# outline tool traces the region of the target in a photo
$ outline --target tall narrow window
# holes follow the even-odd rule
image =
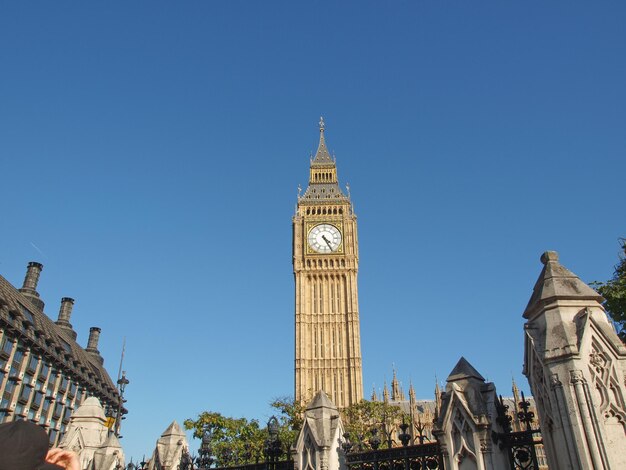
[[[338,339],[339,353],[340,357],[344,357],[342,339],[342,330],[340,329],[338,333]]]

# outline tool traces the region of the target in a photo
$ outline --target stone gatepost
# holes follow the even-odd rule
[[[523,316],[528,320],[525,326],[525,349],[524,370],[536,402],[547,459],[550,469],[596,470],[626,468],[626,390],[625,386],[626,348],[620,340],[601,305],[602,297],[559,263],[557,253],[549,250],[540,258],[544,266]]]
[[[343,425],[337,408],[323,391],[319,391],[307,407],[303,425],[295,445],[294,462],[296,470],[338,470],[344,467],[340,449],[340,439],[344,432]]]
[[[441,409],[433,431],[441,446],[446,470],[502,470],[510,468],[507,454],[492,442],[492,430],[499,434],[503,431],[496,421],[496,391],[493,383],[486,383],[484,379],[466,359],[462,357],[449,375],[445,391],[441,397]]]
[[[188,451],[189,448],[185,433],[177,422],[173,421],[162,434],[157,441],[155,449],[148,463],[148,470],[178,470],[183,453]]]
[[[59,447],[77,452],[82,470],[114,470],[126,464],[123,450],[116,436],[112,434],[106,424],[107,420],[102,405],[96,397],[88,397],[71,416],[70,421]]]

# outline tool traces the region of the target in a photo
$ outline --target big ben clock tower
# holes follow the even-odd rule
[[[309,184],[303,195],[299,195],[296,212],[293,218],[293,263],[295,282],[295,399],[306,404],[318,390],[324,390],[340,409],[362,400],[363,395],[357,279],[358,257],[357,225],[349,195],[344,194],[339,186],[335,161],[330,155],[325,144],[323,118],[320,123],[320,141],[315,157],[311,159]]]

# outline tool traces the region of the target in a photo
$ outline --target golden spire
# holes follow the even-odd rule
[[[435,413],[438,417],[441,410],[442,401],[441,396],[441,392],[438,381],[437,377],[435,377],[436,382],[435,387]]]

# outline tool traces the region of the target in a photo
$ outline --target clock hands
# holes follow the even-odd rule
[[[322,235],[322,238],[326,243],[329,247],[332,253],[333,250],[334,251],[332,246],[330,242],[326,237],[325,235]]]
[[[342,235],[339,229],[333,225],[328,223],[320,223],[310,228],[307,237],[308,244],[311,250],[314,252],[322,254],[327,253],[337,253],[340,247],[342,240]]]

